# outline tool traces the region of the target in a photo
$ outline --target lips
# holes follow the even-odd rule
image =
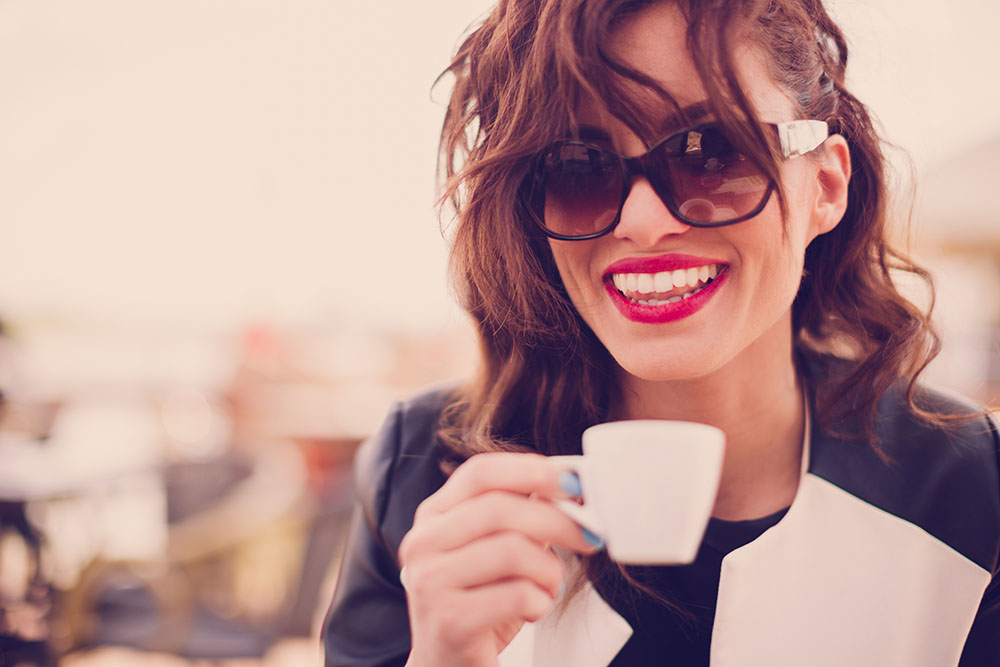
[[[676,254],[655,257],[628,258],[612,263],[604,272],[603,283],[612,301],[622,314],[630,320],[643,323],[665,323],[679,320],[692,315],[706,305],[728,279],[729,265],[716,259]]]

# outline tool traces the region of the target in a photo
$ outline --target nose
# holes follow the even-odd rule
[[[622,207],[620,219],[612,234],[617,238],[631,241],[642,247],[654,247],[666,237],[686,233],[691,227],[674,217],[646,178],[638,177],[633,180],[630,190]]]

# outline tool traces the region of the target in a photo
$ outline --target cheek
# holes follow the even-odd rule
[[[783,224],[777,205],[773,218],[759,220],[764,224],[756,231],[765,232],[743,240],[733,239],[733,245],[741,256],[746,271],[751,274],[754,293],[750,298],[750,305],[769,312],[790,307],[801,282],[806,241],[805,230],[801,220],[790,219]]]
[[[769,292],[775,299],[779,300],[781,306],[790,308],[801,283],[804,263],[804,254],[806,242],[804,231],[790,224],[785,234],[777,240],[768,262],[765,267],[765,277],[769,283]]]
[[[549,241],[553,256],[563,285],[576,307],[580,310],[587,304],[593,301],[594,286],[598,282],[595,276],[593,253],[581,243],[571,245],[567,242]]]

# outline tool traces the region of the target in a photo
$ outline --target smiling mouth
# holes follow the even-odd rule
[[[696,295],[714,282],[718,276],[726,271],[728,265],[712,263],[690,268],[670,270],[653,273],[613,273],[606,278],[627,301],[640,306],[658,306],[678,303]]]

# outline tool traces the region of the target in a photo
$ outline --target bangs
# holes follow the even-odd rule
[[[529,160],[556,140],[581,138],[583,125],[609,125],[612,119],[622,123],[650,147],[672,130],[681,130],[708,117],[719,123],[735,147],[780,186],[778,144],[761,123],[739,82],[733,56],[735,42],[745,38],[738,28],[753,24],[756,17],[747,13],[757,5],[747,2],[734,9],[731,3],[677,2],[688,25],[686,51],[707,94],[697,107],[682,108],[675,97],[653,78],[615,58],[608,48],[620,26],[655,3],[647,0],[554,0],[540,3],[525,3],[539,13],[533,21],[524,21],[520,29],[513,23],[525,17],[510,14],[512,7],[498,7],[487,23],[468,39],[451,69],[460,65],[465,72],[454,72],[470,89],[457,97],[464,103],[461,112],[466,128],[476,123],[476,136],[467,145],[461,170],[463,177],[473,177],[486,171],[505,170],[516,178],[524,178]],[[477,57],[461,58],[466,48]],[[444,138],[455,125],[446,122]]]

